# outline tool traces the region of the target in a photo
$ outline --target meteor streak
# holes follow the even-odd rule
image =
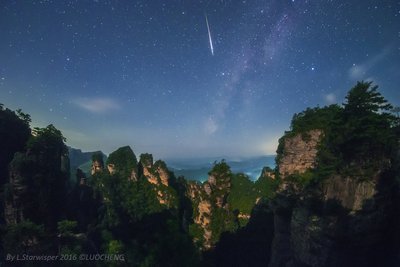
[[[214,51],[212,39],[209,25],[208,21],[207,14],[205,14],[205,18],[208,32],[210,47],[212,55],[214,55]]]

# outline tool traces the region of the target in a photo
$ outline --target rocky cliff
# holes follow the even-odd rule
[[[215,244],[222,232],[231,230],[233,226],[236,217],[230,208],[227,200],[231,187],[231,180],[232,174],[228,166],[223,162],[214,166],[210,173],[207,181],[201,184],[196,182],[189,183],[187,189],[187,196],[192,201],[193,209],[193,220],[195,225],[191,228],[197,228],[198,232],[194,234],[196,241],[200,241],[202,247],[206,249],[212,248]]]
[[[323,179],[312,181],[306,185],[302,179],[312,173],[318,163],[318,156],[319,144],[323,135],[323,130],[313,130],[306,133],[306,139],[302,134],[288,135],[284,138],[278,165],[279,173],[282,180],[277,196],[270,204],[274,214],[274,235],[269,266],[389,266],[396,260],[393,251],[396,245],[391,235],[397,231],[395,224],[398,219],[396,213],[398,198],[398,191],[393,164],[383,164],[370,173],[362,172],[363,166],[356,167],[361,170],[359,174],[336,171]],[[380,162],[389,162],[389,160],[384,160]]]
[[[322,130],[314,129],[305,134],[297,134],[290,138],[285,138],[283,143],[284,149],[283,154],[280,158],[278,165],[279,173],[281,178],[283,179],[287,176],[291,175],[295,173],[303,173],[309,169],[314,168],[316,164],[317,146],[320,141],[323,134]]]
[[[84,152],[80,149],[73,148],[71,147],[66,147],[68,148],[68,152],[70,164],[70,173],[72,177],[71,176],[72,181],[75,177],[75,173],[78,168],[79,168],[87,174],[91,174],[91,165],[89,164],[92,160],[92,156],[96,154],[101,154],[104,162],[107,159],[106,155],[100,151],[86,152]]]
[[[92,160],[92,175],[105,171],[113,177],[122,177],[123,179],[127,179],[133,182],[136,182],[144,180],[148,182],[157,196],[157,199],[160,204],[170,207],[176,202],[176,195],[173,191],[175,190],[169,186],[170,181],[172,178],[171,174],[167,168],[166,164],[160,160],[153,162],[153,158],[151,154],[140,154],[140,160],[138,161],[132,149],[128,146],[124,146],[111,153],[108,158],[106,164],[105,164],[95,155]]]
[[[69,174],[69,161],[66,148],[63,142],[61,132],[51,125],[45,128],[37,128],[35,133],[27,144],[27,151],[15,153],[13,160],[9,163],[9,182],[5,186],[5,203],[4,216],[7,224],[14,224],[29,220],[35,223],[41,222],[47,227],[54,229],[56,225],[56,221],[64,214],[66,191],[65,185]]]
[[[132,150],[129,146],[125,146],[120,148],[110,154],[107,160],[107,164],[106,164],[108,172],[112,175],[117,173],[129,179],[130,180],[137,181],[138,177],[138,162],[136,156]],[[92,163],[95,164],[95,162]]]
[[[157,198],[160,204],[165,205],[169,207],[173,206],[176,199],[176,195],[175,190],[170,185],[172,175],[167,168],[165,162],[158,160],[155,162],[153,162],[153,158],[151,154],[143,154],[140,156],[139,169],[139,173],[152,185],[157,195]]]
[[[24,220],[24,204],[21,199],[27,194],[27,187],[24,182],[24,178],[25,174],[20,166],[18,166],[18,159],[22,159],[26,157],[23,153],[18,153],[14,156],[14,160],[10,163],[9,180],[9,184],[6,185],[6,194],[5,209],[4,213],[6,222],[8,224],[15,224],[20,222]]]
[[[400,119],[392,114],[392,107],[371,83],[360,82],[349,91],[343,106],[334,105],[322,108],[309,108],[293,117],[290,130],[280,139],[277,154],[277,172],[281,181],[276,197],[269,203],[274,215],[274,235],[272,243],[270,266],[398,266],[400,262],[399,192],[400,170]]]

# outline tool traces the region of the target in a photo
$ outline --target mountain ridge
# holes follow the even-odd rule
[[[307,109],[294,115],[289,130],[280,138],[274,168],[265,166],[257,180],[253,181],[246,175],[234,172],[225,160],[214,162],[205,182],[191,181],[171,172],[163,160],[154,160],[152,154],[144,153],[137,158],[130,146],[120,147],[105,158],[102,152],[92,153],[90,173],[86,174],[78,169],[75,180],[68,182],[70,168],[68,150],[61,132],[52,125],[42,128],[33,128],[31,136],[21,135],[14,141],[26,146],[11,147],[9,151],[0,151],[13,156],[7,166],[3,164],[0,173],[8,173],[6,183],[2,184],[3,197],[1,219],[4,224],[0,255],[6,253],[40,255],[103,253],[124,255],[127,264],[134,266],[146,265],[151,266],[268,266],[272,267],[323,266],[394,266],[400,264],[400,117],[393,115],[393,109],[370,83],[360,82],[350,90],[343,106],[334,105]],[[21,117],[1,106],[0,119],[10,117],[26,133],[29,128],[29,114]],[[73,161],[90,156],[78,150],[71,150],[78,155]],[[16,136],[0,135],[4,142]],[[82,267],[84,262],[75,262]]]

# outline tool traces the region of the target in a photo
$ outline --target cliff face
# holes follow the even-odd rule
[[[106,157],[101,151],[85,152],[84,153],[81,149],[77,149],[70,147],[66,147],[68,148],[68,152],[70,164],[70,173],[73,174],[76,172],[77,168],[80,168],[82,164],[83,165],[91,161],[92,160],[92,156],[96,154],[101,154],[103,157],[105,161]],[[87,174],[90,174],[91,170],[92,169],[81,168],[82,171],[87,172]],[[89,168],[90,166],[86,167]]]
[[[35,146],[35,142],[28,151],[24,153],[19,152],[15,154],[13,159],[9,165],[9,183],[5,185],[5,195],[4,216],[7,224],[14,224],[19,223],[25,220],[29,220],[35,223],[41,223],[52,229],[54,228],[58,219],[63,215],[66,192],[65,187],[65,183],[68,176],[69,166],[68,155],[63,151],[62,147],[52,147],[46,139],[43,141],[39,135],[38,140],[47,144],[48,146],[44,148]]]
[[[128,146],[124,146],[119,148],[115,151],[110,154],[107,160],[107,167],[109,174],[113,175],[117,173],[126,178],[132,180],[137,181],[138,177],[138,162],[136,157],[132,149]]]
[[[163,161],[159,160],[153,163],[153,158],[151,154],[142,154],[140,158],[139,167],[144,177],[149,183],[153,185],[153,187],[157,194],[157,198],[160,204],[165,205],[169,207],[175,202],[175,195],[171,192],[175,189],[172,189],[169,185],[172,178],[170,173],[166,165]]]
[[[396,232],[395,225],[397,215],[395,203],[398,202],[394,178],[390,165],[382,165],[373,173],[368,176],[346,175],[342,173],[335,173],[321,181],[307,187],[300,187],[288,177],[293,174],[300,175],[315,168],[319,141],[323,135],[321,130],[314,130],[307,133],[309,138],[304,141],[300,135],[285,138],[284,145],[278,167],[282,182],[277,196],[270,205],[274,213],[274,226],[275,230],[272,245],[270,266],[386,266],[392,263],[393,259],[391,252],[395,246],[391,237]]]
[[[374,200],[374,196],[379,193],[378,190],[377,183],[375,182],[352,179],[351,177],[344,177],[337,175],[330,177],[330,179],[322,184],[322,195],[325,201],[335,201],[346,209],[354,213],[358,211],[362,211],[368,203],[365,202],[370,202],[369,205],[372,205]]]
[[[191,200],[193,207],[193,223],[200,227],[201,231],[201,236],[195,237],[195,241],[198,242],[203,239],[202,245],[206,248],[211,248],[211,243],[212,231],[210,225],[212,214],[212,205],[210,197],[211,193],[211,188],[207,180],[203,185],[196,182],[192,182],[188,184],[187,191],[187,197]]]
[[[187,189],[187,197],[192,201],[194,210],[193,221],[201,230],[201,236],[194,237],[197,241],[202,240],[201,244],[205,249],[209,249],[213,247],[218,239],[222,229],[227,230],[229,227],[226,222],[220,221],[218,223],[216,217],[222,216],[225,220],[229,221],[229,218],[233,216],[228,203],[227,198],[229,194],[231,185],[231,173],[229,169],[222,168],[217,171],[215,167],[210,173],[207,181],[202,184],[196,183],[189,183]],[[224,166],[222,162],[220,166]]]
[[[24,119],[19,116],[19,111],[13,111],[0,105],[0,141],[1,139],[0,148],[0,186],[2,186],[8,182],[8,165],[12,160],[16,152],[20,152],[24,151],[26,143],[31,135],[31,131],[29,125],[29,121]]]
[[[24,204],[23,200],[22,200],[27,193],[27,186],[23,182],[25,174],[23,170],[22,166],[18,166],[18,159],[22,159],[25,158],[25,155],[21,153],[17,153],[14,158],[9,167],[9,183],[6,188],[5,214],[5,220],[7,224],[15,224],[20,222],[24,220]]]
[[[99,173],[103,171],[104,167],[104,165],[102,161],[94,160],[92,161],[91,174],[92,175],[96,174],[94,173]]]
[[[153,164],[152,160],[150,164],[146,164],[142,163],[143,169],[143,175],[145,176],[149,183],[153,184],[158,186],[159,185],[169,186],[170,174],[169,176],[168,170],[165,165],[162,161],[157,161],[153,166]]]
[[[153,158],[151,154],[141,154],[139,163],[133,151],[129,146],[125,146],[118,149],[110,154],[107,160],[106,166],[109,174],[114,177],[119,177],[130,180],[134,182],[138,182],[141,179],[151,184],[151,187],[157,197],[158,202],[163,205],[170,207],[175,204],[175,197],[173,193],[174,189],[169,186],[170,180],[172,179],[165,163],[160,160],[153,162]],[[92,174],[102,172],[104,168],[103,163],[97,160],[92,160]]]
[[[284,139],[284,151],[283,156],[280,160],[278,164],[280,177],[283,179],[289,175],[296,173],[304,173],[306,170],[314,168],[316,164],[316,156],[318,151],[317,146],[323,134],[321,130],[312,130],[307,133],[305,139],[302,134],[298,134],[293,137]]]

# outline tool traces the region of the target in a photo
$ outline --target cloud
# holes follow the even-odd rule
[[[349,77],[353,80],[361,80],[365,75],[368,69],[366,64],[363,64],[359,65],[353,64],[353,65],[349,70]]]
[[[204,130],[207,135],[211,135],[215,133],[218,129],[218,125],[216,121],[212,118],[211,117],[207,119],[204,124]]]
[[[81,108],[93,113],[102,113],[114,110],[116,110],[120,109],[120,104],[114,100],[110,98],[77,98],[72,101],[73,103]]]
[[[348,70],[348,74],[351,80],[360,80],[365,79],[365,77],[368,71],[385,58],[391,51],[391,47],[386,47],[379,53],[368,60],[359,64],[353,64],[351,68]]]
[[[330,93],[325,95],[324,96],[324,100],[325,100],[327,104],[332,104],[337,103],[337,97],[334,93]]]

